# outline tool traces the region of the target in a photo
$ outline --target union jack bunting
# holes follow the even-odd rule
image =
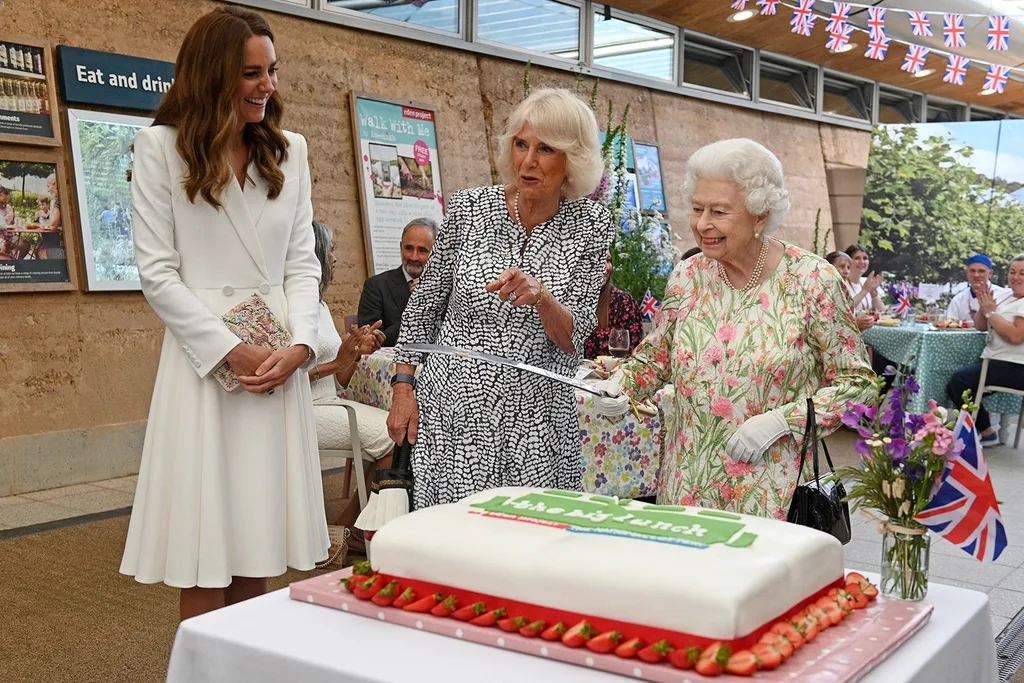
[[[978,434],[969,413],[962,411],[954,428],[954,438],[963,444],[963,451],[948,460],[937,490],[931,500],[914,518],[922,524],[980,561],[995,561],[1007,546],[1007,537]]]
[[[779,4],[780,0],[758,0],[758,5],[761,6],[760,15],[775,15],[777,12],[777,8]]]
[[[1003,51],[1008,50],[1010,30],[1009,29],[1009,18],[1006,16],[989,16],[989,22],[987,48],[989,50]]]
[[[944,14],[943,24],[944,44],[947,47],[964,47],[966,43],[965,35],[964,18],[963,14]]]
[[[929,37],[933,35],[930,23],[925,12],[919,11],[908,11],[909,19],[914,36]]]
[[[830,32],[829,37],[826,42],[826,48],[831,51],[838,51],[848,45],[853,31],[853,27],[849,25],[845,25],[837,31]]]
[[[748,0],[734,0],[731,5],[732,8],[736,10],[741,11],[745,9],[745,6]]]
[[[950,55],[948,61],[943,81],[947,83],[958,85],[963,85],[970,61],[968,58],[956,55]]]
[[[816,17],[815,15],[810,15],[807,19],[794,24],[791,31],[794,33],[804,36],[811,36],[815,25]]]
[[[986,90],[993,90],[999,93],[1003,93],[1007,85],[1010,68],[1009,67],[991,64],[983,87]]]
[[[923,67],[926,61],[927,56],[930,50],[926,47],[918,45],[910,45],[908,51],[901,69],[912,74],[918,73]]]
[[[847,25],[849,18],[849,13],[851,8],[850,3],[844,2],[833,2],[833,10],[826,27],[827,31],[831,33],[836,33],[843,30]]]
[[[883,34],[870,39],[865,53],[865,57],[878,60],[884,60],[891,40]]]
[[[872,7],[868,9],[869,16],[868,23],[869,33],[871,38],[875,38],[885,35],[885,20],[886,8]]]
[[[811,21],[812,27],[814,18],[813,7],[816,0],[799,0],[798,6],[794,8],[793,15],[790,23],[794,26],[803,23],[807,21]]]
[[[650,290],[647,290],[641,304],[641,315],[648,320],[652,320],[660,308],[660,304],[657,299],[654,298]]]

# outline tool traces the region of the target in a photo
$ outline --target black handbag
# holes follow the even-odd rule
[[[807,426],[800,455],[797,484],[788,514],[788,522],[816,529],[832,535],[844,545],[850,541],[852,536],[848,503],[845,499],[847,494],[841,481],[834,479],[822,482],[819,471],[818,446],[819,440],[831,473],[835,471],[825,442],[818,437],[813,399],[807,398]],[[809,447],[812,451],[814,480],[800,485],[800,478]]]

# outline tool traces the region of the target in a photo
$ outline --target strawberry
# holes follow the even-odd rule
[[[850,584],[852,585],[847,586],[848,591],[853,598],[854,603],[853,606],[856,609],[862,609],[868,605],[869,599],[863,592],[858,585]]]
[[[545,622],[541,620],[537,620],[519,629],[520,635],[529,638],[537,637],[544,630]]]
[[[487,612],[485,603],[481,602],[477,602],[460,608],[454,611],[451,615],[452,619],[463,621],[469,621]]]
[[[858,572],[851,572],[846,575],[845,583],[849,584],[852,583],[860,583],[867,582],[866,577]]]
[[[695,671],[703,676],[713,677],[719,675],[724,671],[722,666],[716,659],[702,659],[704,658],[698,660],[695,666]]]
[[[370,562],[365,560],[363,561],[358,561],[353,564],[352,569],[353,575],[370,575],[372,572],[372,568]]]
[[[605,654],[612,652],[618,645],[622,638],[622,634],[616,630],[603,633],[592,638],[586,642],[586,647],[591,650],[598,653]]]
[[[794,653],[795,649],[793,645],[785,636],[777,635],[775,642],[770,644],[782,657],[783,661],[787,659]]]
[[[827,592],[826,597],[830,599],[835,600],[840,590],[841,589],[833,587]]]
[[[820,629],[823,630],[832,625],[831,619],[826,611],[821,607],[817,605],[812,605],[810,609],[812,616],[816,618]]]
[[[673,651],[668,655],[668,661],[673,667],[685,670],[692,669],[698,661],[701,651],[698,647],[690,647],[680,648]]]
[[[751,649],[751,651],[757,659],[757,667],[761,670],[772,670],[779,667],[783,661],[781,653],[770,645],[765,643],[757,643]]]
[[[502,630],[508,632],[517,632],[522,628],[529,624],[529,621],[526,617],[519,617],[502,619],[497,622],[497,626]]]
[[[772,630],[784,637],[790,642],[794,649],[798,649],[804,644],[804,639],[799,630],[789,623],[781,622],[773,626]]]
[[[585,620],[578,623],[566,631],[562,637],[562,642],[569,647],[575,648],[580,647],[594,635],[594,631],[587,621]]]
[[[870,583],[865,583],[861,588],[863,593],[869,600],[873,600],[877,597],[879,593],[878,588],[874,585]]]
[[[567,629],[563,622],[558,622],[558,623],[549,627],[542,632],[540,636],[543,640],[552,641],[560,640]]]
[[[821,629],[816,619],[812,616],[808,616],[802,623],[803,631],[805,642],[809,642],[815,639],[818,634],[820,633]]]
[[[441,593],[436,593],[424,597],[409,604],[402,608],[406,611],[421,613],[430,612],[438,603],[443,597]]]
[[[453,595],[449,595],[449,596],[432,608],[431,608],[430,613],[439,617],[449,617],[455,610],[459,600]]]
[[[821,606],[827,616],[831,625],[836,625],[846,616],[846,612],[839,607],[834,601],[830,601]]]
[[[741,676],[752,676],[757,670],[757,658],[753,653],[748,650],[743,650],[733,654],[729,657],[725,668],[728,673]]]
[[[506,615],[506,610],[503,608],[499,608],[485,613],[475,618],[470,620],[471,624],[479,626],[488,627],[495,626],[499,619],[503,619]]]
[[[343,579],[340,582],[347,591],[353,592],[355,587],[358,582],[354,579],[355,578],[351,576]]]
[[[731,654],[731,650],[720,642],[714,642],[703,650],[698,659],[712,659],[718,661],[724,667],[728,659]]]
[[[637,655],[638,651],[643,648],[643,641],[639,638],[633,638],[619,645],[614,651],[615,655],[622,658],[631,658]]]
[[[412,588],[406,588],[399,597],[395,599],[391,606],[398,608],[403,608],[415,600],[415,593]]]
[[[364,600],[368,600],[384,587],[384,579],[379,574],[356,585],[353,594],[358,598]]]
[[[388,606],[394,601],[396,592],[398,591],[400,586],[398,580],[393,580],[371,598],[371,601],[376,604],[382,606]]]
[[[649,663],[658,663],[665,660],[668,655],[672,653],[674,649],[667,641],[663,639],[644,648],[638,651],[637,656],[642,660]]]
[[[838,606],[844,611],[848,613],[852,611],[855,607],[856,600],[850,591],[844,588],[838,592],[836,601]]]

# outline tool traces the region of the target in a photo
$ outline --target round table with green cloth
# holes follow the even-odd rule
[[[584,488],[586,492],[622,498],[636,498],[656,495],[662,451],[663,432],[661,415],[651,416],[641,415],[639,419],[633,414],[612,418],[599,414],[593,404],[593,395],[577,390],[576,395],[580,427],[580,435],[584,465]],[[390,379],[394,371],[393,348],[385,348],[361,359],[347,387],[341,391],[341,397],[386,410],[390,410],[391,400]]]
[[[903,364],[913,370],[921,389],[910,405],[910,410],[920,414],[928,409],[928,399],[933,399],[940,405],[946,405],[948,401],[945,392],[946,384],[957,370],[979,362],[986,343],[987,333],[975,330],[936,330],[925,324],[910,324],[897,327],[873,326],[862,333],[864,341],[880,354],[895,364]],[[1021,405],[1021,397],[1003,393],[987,393],[982,404],[991,412],[1018,415]]]

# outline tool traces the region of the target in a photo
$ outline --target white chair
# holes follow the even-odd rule
[[[989,359],[986,358],[982,360],[981,371],[978,388],[975,394],[975,399],[980,407],[985,391],[1008,393],[1024,397],[1024,390],[1003,387],[991,384],[986,384],[987,375],[989,363]],[[1014,449],[1018,449],[1022,430],[1024,426],[1024,401],[1022,401],[1022,405],[1017,424],[1014,442]],[[971,417],[975,419],[977,418],[978,411],[976,409]]]
[[[364,459],[372,463],[372,459],[366,458],[361,447],[355,409],[353,402],[340,398],[338,405],[346,410],[348,416],[351,450],[330,449],[320,448],[319,452],[321,457],[342,457],[348,459],[343,487],[345,497],[349,495],[352,464],[355,464],[356,484],[360,511],[364,508],[368,499],[365,482]]]

